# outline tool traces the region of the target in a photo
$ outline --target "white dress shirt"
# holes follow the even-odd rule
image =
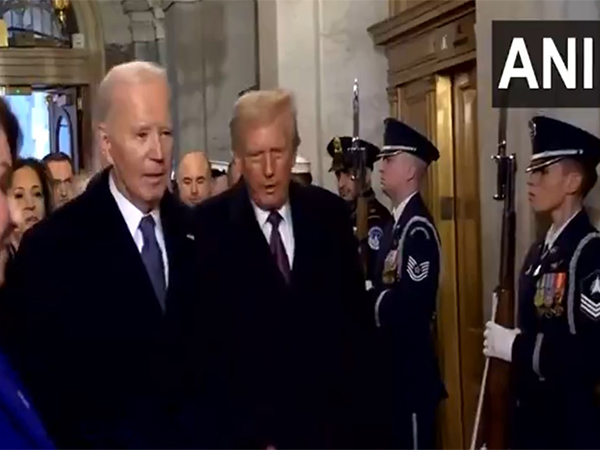
[[[398,222],[405,208],[408,203],[417,193],[417,191],[415,191],[402,201],[397,207],[393,208],[392,212],[394,219],[395,226]]]
[[[146,215],[130,202],[118,189],[111,174],[109,177],[109,188],[126,223],[127,227],[130,232],[139,251],[141,253],[143,245],[143,236],[139,227],[141,220]],[[158,244],[162,254],[165,278],[165,286],[168,286],[168,261],[164,236],[159,209],[155,209],[149,213],[153,218],[155,222],[155,233]]]
[[[289,262],[290,268],[292,268],[293,264],[295,244],[293,232],[293,227],[291,213],[291,208],[288,202],[279,209],[277,210],[283,219],[280,223],[278,228]],[[265,211],[252,202],[253,207],[257,221],[267,240],[267,243],[270,243],[272,229],[272,225],[267,221],[271,211]]]

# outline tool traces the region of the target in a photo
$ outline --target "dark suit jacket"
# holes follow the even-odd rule
[[[4,354],[0,353],[0,449],[49,449],[54,448],[52,443],[48,438],[44,428],[26,395],[26,391],[15,374]]]
[[[195,380],[203,380],[195,391],[207,387],[214,396],[210,412],[205,412],[196,446],[235,448],[266,448],[269,444],[279,448],[328,448],[354,445],[360,422],[358,415],[361,383],[358,379],[360,365],[358,343],[364,344],[365,330],[371,316],[364,299],[364,282],[358,258],[358,245],[353,235],[348,208],[341,199],[325,190],[314,186],[303,187],[294,183],[290,187],[290,201],[295,243],[295,252],[290,286],[285,284],[258,223],[243,180],[230,190],[198,207],[197,215],[200,250],[210,263],[205,288],[211,291],[211,311],[206,310],[207,302],[196,303],[195,338],[190,355],[205,354],[204,347],[209,343],[213,359],[207,371],[204,362],[197,365]],[[205,443],[212,430],[212,442]]]
[[[166,368],[163,358],[173,314],[181,298],[187,295],[197,298],[190,289],[195,255],[182,206],[166,193],[161,205],[161,217],[169,261],[167,312],[163,314],[136,246],[108,186],[107,170],[82,195],[33,228],[24,238],[14,261],[7,284],[8,303],[4,312],[12,315],[14,327],[12,336],[14,360],[52,437],[59,447],[101,447],[105,448],[165,446],[154,432],[168,433],[169,427],[161,416],[162,387]]]

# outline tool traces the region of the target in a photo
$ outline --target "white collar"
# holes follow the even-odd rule
[[[255,202],[251,200],[252,205],[258,222],[261,228],[266,224],[271,211],[267,211],[260,208]],[[283,219],[283,222],[292,225],[291,208],[288,200],[282,207],[277,210]]]
[[[121,213],[132,236],[134,236],[143,217],[146,215],[134,205],[119,191],[113,178],[113,174],[109,173],[109,189],[114,198]],[[153,210],[149,213],[154,219],[157,229],[162,232],[162,226],[159,208]]]
[[[397,223],[409,201],[417,194],[417,191],[415,191],[402,201],[397,207],[393,208],[392,213],[394,217],[394,222]]]
[[[575,212],[555,233],[554,229],[554,225],[553,223],[547,232],[545,239],[545,245],[549,250],[553,246],[557,239],[564,230],[573,219],[578,215],[581,210],[581,208]]]

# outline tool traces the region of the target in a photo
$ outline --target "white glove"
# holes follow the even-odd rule
[[[509,329],[501,326],[493,322],[489,321],[486,324],[486,328],[484,334],[484,347],[483,352],[486,357],[492,357],[501,359],[510,363],[512,359],[512,348],[515,338],[521,331],[518,329]]]

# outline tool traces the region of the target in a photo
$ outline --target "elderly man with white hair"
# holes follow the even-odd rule
[[[186,213],[167,190],[173,150],[172,126],[169,105],[170,92],[164,69],[149,62],[132,62],[113,67],[99,86],[96,116],[98,145],[110,164],[81,195],[32,230],[24,239],[6,285],[18,330],[12,342],[17,345],[18,367],[53,440],[62,448],[144,448],[173,445],[169,426],[161,411],[163,383],[170,369],[165,363],[168,326],[178,305],[186,295],[193,296],[193,236],[187,228]]]

